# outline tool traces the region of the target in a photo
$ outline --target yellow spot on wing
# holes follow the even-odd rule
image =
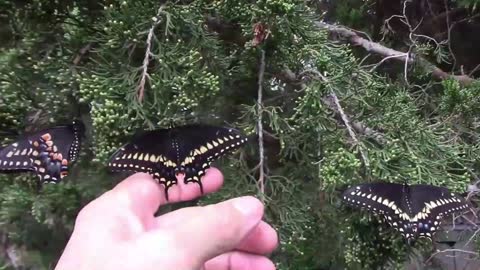
[[[201,146],[200,149],[201,153],[204,153],[208,151],[208,150],[205,146]]]

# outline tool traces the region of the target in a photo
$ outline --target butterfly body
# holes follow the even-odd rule
[[[201,179],[212,162],[222,156],[237,149],[248,140],[237,130],[229,128],[196,124],[166,129],[160,129],[146,132],[133,138],[130,142],[119,149],[110,159],[108,166],[112,171],[126,171],[143,172],[151,174],[158,181],[165,186],[166,195],[168,196],[168,189],[177,183],[177,175],[184,174],[184,183],[194,182],[199,184],[202,194],[203,190]]]
[[[423,237],[431,239],[438,229],[443,217],[447,215],[467,209],[468,205],[463,198],[452,193],[447,188],[428,185],[413,185],[389,183],[371,183],[354,186],[348,189],[343,193],[342,198],[344,202],[353,207],[361,208],[378,215],[382,216],[387,223],[402,234],[407,241],[412,245],[418,237]]]
[[[39,178],[41,182],[49,182],[54,183],[58,182],[68,174],[69,165],[75,161],[78,157],[80,147],[80,143],[84,130],[83,123],[75,121],[72,125],[59,126],[43,130],[20,137],[13,143],[1,149],[0,150],[0,172],[6,173],[13,172],[34,172]]]

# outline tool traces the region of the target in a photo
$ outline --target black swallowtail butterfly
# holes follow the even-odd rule
[[[80,141],[85,128],[82,122],[74,121],[72,125],[59,126],[43,130],[27,135],[22,136],[14,142],[0,150],[0,172],[6,173],[19,172],[35,172],[41,182],[56,183],[66,176],[70,165],[78,158],[80,147]]]
[[[221,156],[237,149],[248,140],[236,129],[197,124],[183,126],[156,130],[146,132],[133,138],[133,140],[122,147],[118,151],[112,155],[107,167],[113,171],[124,171],[145,172],[150,174],[161,184],[165,185],[165,194],[168,201],[168,189],[177,183],[177,175],[181,173],[185,174],[184,179],[184,183],[194,182],[199,184],[201,193],[203,193],[203,187],[201,182],[201,178],[212,162]]]
[[[428,185],[414,185],[387,183],[368,183],[351,187],[343,193],[342,198],[348,205],[365,209],[375,214],[381,215],[387,223],[402,234],[409,244],[413,244],[418,237],[424,237],[431,240],[433,235],[438,229],[443,217],[449,214],[467,209],[468,205],[463,198],[452,193],[447,188]]]

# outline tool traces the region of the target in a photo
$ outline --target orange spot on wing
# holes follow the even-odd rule
[[[47,133],[43,135],[42,134],[41,138],[46,141],[50,141],[51,139],[51,135],[48,133]]]
[[[68,165],[68,161],[65,159],[62,160],[62,165],[67,166]]]

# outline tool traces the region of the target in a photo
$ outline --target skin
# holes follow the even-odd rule
[[[153,216],[159,206],[166,204],[163,188],[147,174],[137,173],[122,181],[114,188],[88,204],[78,214],[72,235],[55,269],[62,270],[191,270],[274,270],[275,266],[266,256],[277,247],[278,239],[276,231],[268,224],[261,220],[264,212],[263,204],[255,198],[250,196],[236,198],[213,205],[183,208],[158,217]],[[179,185],[169,188],[170,202],[191,200],[200,196],[198,185],[193,183],[182,185],[183,181],[179,181]],[[210,168],[202,180],[205,192],[209,193],[217,191],[223,183],[223,175],[217,168]]]

